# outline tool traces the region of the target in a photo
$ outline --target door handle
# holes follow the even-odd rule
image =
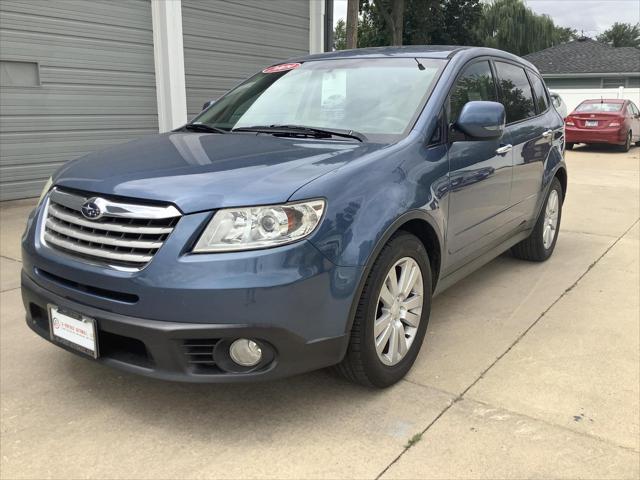
[[[553,130],[548,130],[544,132],[543,131],[542,135],[544,138],[548,138],[552,136],[553,132]]]
[[[511,151],[513,147],[512,146],[511,144],[507,144],[502,146],[495,150],[498,155],[503,155]]]

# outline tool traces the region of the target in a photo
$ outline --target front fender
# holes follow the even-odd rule
[[[291,199],[294,200],[321,196],[327,198],[326,216],[318,230],[309,239],[328,259],[340,266],[368,266],[388,239],[402,224],[414,219],[420,219],[428,223],[438,236],[440,245],[444,244],[449,181],[446,146],[425,147],[418,143],[398,148],[384,149],[369,158],[354,162],[301,188]]]

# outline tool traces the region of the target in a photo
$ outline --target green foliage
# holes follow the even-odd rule
[[[437,43],[441,44],[460,45],[480,45],[480,38],[476,28],[482,18],[482,3],[476,0],[450,0],[444,3],[443,13],[444,15],[442,34]]]
[[[335,50],[342,50],[346,49],[346,23],[343,19],[339,19],[336,24],[333,35],[333,45]]]
[[[576,38],[576,31],[569,28],[557,27],[549,16],[535,14],[520,0],[493,0],[487,4],[479,0],[405,0],[402,40],[404,45],[422,45],[433,44],[456,45],[482,45],[501,49],[520,55],[525,55]],[[391,35],[375,3],[383,0],[360,0],[360,17],[358,27],[358,47],[383,46],[391,44]],[[616,32],[624,30],[625,33],[615,33],[610,42],[624,41],[626,45],[632,36],[638,43],[640,30],[637,26],[630,29],[616,28]],[[338,22],[334,33],[336,49],[345,49],[345,27],[344,22]],[[385,6],[390,6],[389,0],[386,0]]]
[[[614,47],[633,47],[640,48],[640,24],[635,25],[615,22],[614,25],[597,37],[597,40],[601,42],[606,43]]]
[[[474,27],[478,24],[482,11],[481,0],[405,0],[403,28],[403,45],[412,45],[443,44],[464,45],[478,45],[477,33]],[[358,28],[358,47],[391,45],[391,36],[375,5],[376,0],[361,0],[361,16]]]
[[[493,2],[485,4],[478,30],[480,41],[483,45],[508,51],[518,55],[524,55],[544,49],[567,41],[575,36],[575,30],[557,27],[549,16],[536,14],[520,0],[494,0]]]

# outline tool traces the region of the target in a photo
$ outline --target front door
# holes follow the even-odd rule
[[[477,254],[492,241],[505,222],[505,213],[509,205],[512,176],[512,153],[506,146],[509,142],[507,138],[473,141],[455,138],[455,132],[452,136],[449,151],[450,185],[450,197],[447,233],[447,258],[446,267],[453,268],[464,263]],[[463,107],[467,102],[476,100],[497,101],[496,86],[489,61],[481,60],[467,66],[452,88],[447,104],[448,120],[450,125],[454,125]]]

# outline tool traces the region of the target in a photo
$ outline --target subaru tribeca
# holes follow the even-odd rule
[[[65,350],[123,370],[164,379],[200,382],[231,382],[278,378],[333,365],[351,381],[382,388],[399,381],[413,365],[424,339],[433,296],[506,250],[525,260],[544,261],[554,252],[567,185],[563,123],[536,68],[521,58],[494,49],[457,47],[407,47],[355,50],[307,56],[265,68],[216,101],[183,127],[88,155],[64,165],[52,176],[29,220],[23,239],[22,292],[29,328]]]

